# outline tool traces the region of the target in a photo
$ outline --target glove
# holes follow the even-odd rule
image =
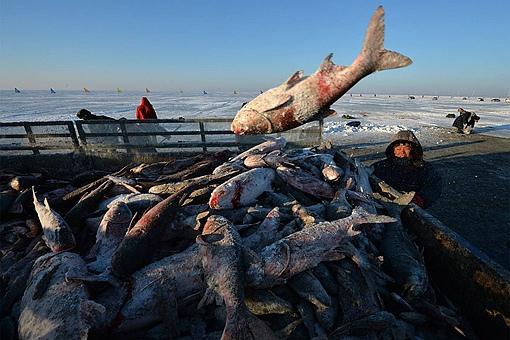
[[[422,208],[425,208],[426,204],[425,199],[420,196],[417,194],[415,194],[411,202],[416,204],[417,205]]]

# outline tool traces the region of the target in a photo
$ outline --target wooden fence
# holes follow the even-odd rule
[[[18,151],[31,151],[35,154],[39,154],[42,150],[57,151],[103,151],[114,150],[124,152],[156,152],[161,149],[166,151],[190,150],[207,152],[209,148],[245,148],[260,143],[264,136],[236,136],[230,129],[231,118],[208,118],[186,119],[180,119],[136,120],[121,119],[117,120],[101,120],[18,122],[0,123],[0,152],[14,153]],[[322,142],[322,121],[309,123],[307,127],[301,127],[282,134],[274,134],[274,136],[284,135],[287,139],[305,145],[316,145]]]

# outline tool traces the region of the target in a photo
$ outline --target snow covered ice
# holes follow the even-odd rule
[[[5,122],[21,121],[70,120],[77,120],[75,114],[80,108],[85,108],[96,114],[120,118],[134,119],[136,108],[142,96],[147,96],[155,108],[159,118],[234,117],[241,105],[257,96],[260,92],[219,92],[209,91],[206,96],[201,91],[170,91],[145,93],[141,91],[127,91],[120,93],[113,91],[96,91],[86,94],[81,91],[57,91],[56,95],[46,91],[23,91],[19,93],[10,90],[0,92],[0,121]],[[408,95],[395,95],[351,94],[347,93],[331,106],[338,114],[325,120],[324,131],[324,138],[358,137],[371,136],[386,139],[401,129],[410,129],[418,133],[425,128],[436,127],[450,128],[454,119],[445,117],[449,112],[458,115],[457,109],[461,107],[482,117],[475,127],[475,132],[500,137],[510,138],[510,104],[505,102],[505,98],[499,98],[501,102],[491,102],[491,98],[486,96],[483,102],[478,101],[478,97],[470,97],[465,101],[461,97],[440,96],[434,101],[432,96],[415,95],[416,99],[408,99]],[[346,122],[357,120],[362,124],[358,127],[346,126]],[[341,115],[349,115],[354,119],[344,119]]]

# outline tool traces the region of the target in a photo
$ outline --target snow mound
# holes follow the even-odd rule
[[[326,122],[324,126],[324,134],[327,136],[331,134],[337,134],[342,133],[346,136],[352,134],[363,132],[374,132],[383,133],[394,134],[402,130],[410,130],[416,133],[418,129],[409,128],[405,126],[401,125],[382,125],[370,123],[364,123],[362,122],[360,126],[356,127],[346,125],[346,122]]]

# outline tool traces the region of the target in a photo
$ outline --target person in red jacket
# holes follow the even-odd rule
[[[136,119],[140,120],[151,119],[157,119],[157,116],[155,111],[152,105],[146,97],[142,97],[141,101],[139,105],[136,110]]]

